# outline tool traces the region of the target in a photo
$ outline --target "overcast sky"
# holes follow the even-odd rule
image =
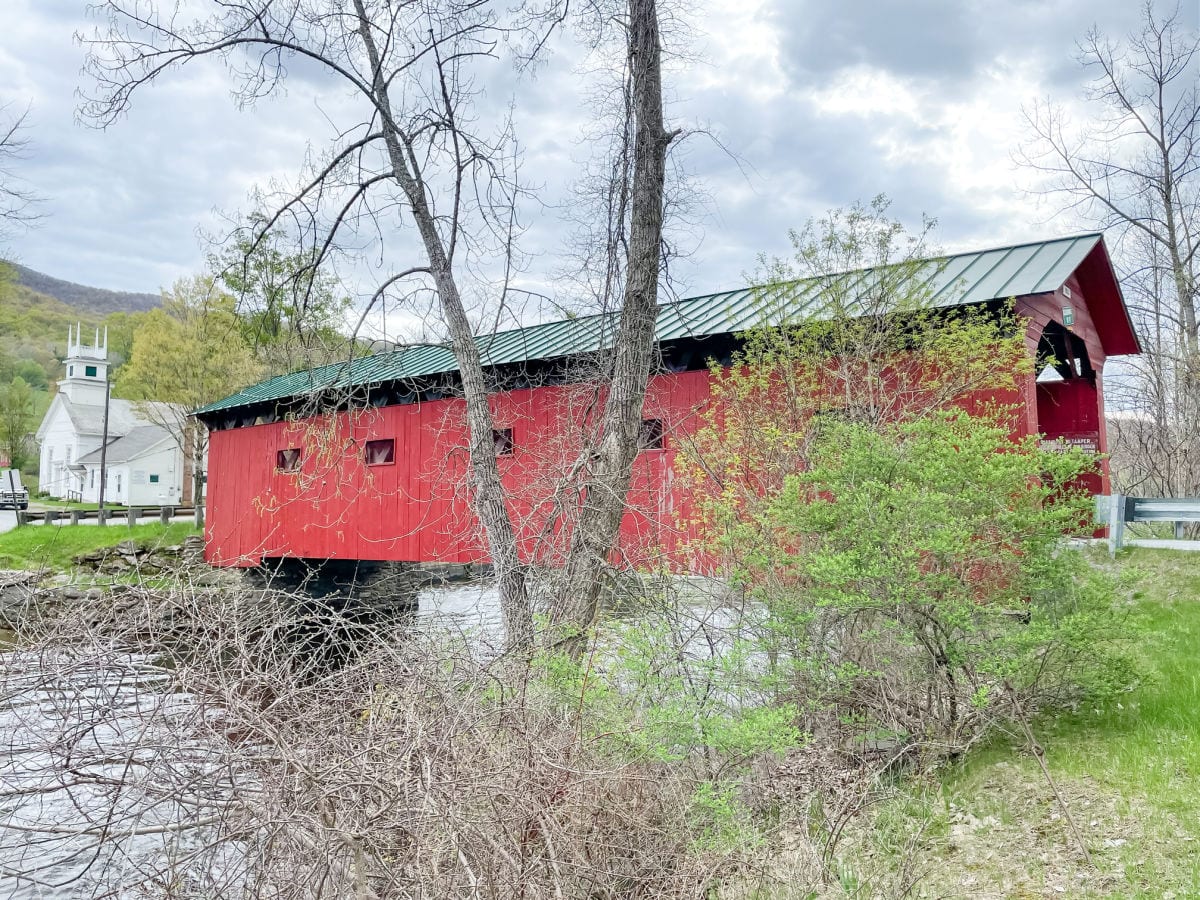
[[[1009,243],[1079,230],[1079,223],[1060,216],[1023,191],[1028,179],[1010,160],[1022,137],[1020,107],[1041,96],[1076,103],[1085,77],[1073,58],[1075,41],[1094,25],[1117,36],[1137,25],[1139,2],[1127,0],[710,0],[690,4],[691,64],[673,67],[668,115],[672,123],[708,128],[728,152],[704,137],[691,138],[679,149],[709,198],[696,219],[693,257],[676,270],[685,295],[741,286],[758,253],[785,253],[788,229],[829,208],[887,193],[898,216],[911,221],[926,213],[939,219],[938,242],[948,249]],[[83,53],[72,34],[89,26],[83,0],[0,0],[0,101],[29,109],[29,151],[16,170],[43,199],[41,225],[11,240],[10,253],[25,264],[56,277],[112,289],[153,291],[203,267],[200,231],[220,231],[220,212],[246,209],[252,187],[296,174],[309,144],[321,148],[328,136],[322,108],[338,99],[317,95],[309,82],[293,83],[285,96],[239,111],[220,65],[184,69],[136,97],[131,115],[103,132],[76,123]],[[588,117],[580,102],[582,75],[562,49],[535,81],[497,77],[487,101],[505,104],[515,91],[515,116],[525,153],[525,172],[541,190],[545,206],[531,216],[525,246],[533,254],[524,278],[533,285],[553,284],[565,229],[560,214],[589,146],[582,138]],[[1184,0],[1194,23],[1198,2]]]

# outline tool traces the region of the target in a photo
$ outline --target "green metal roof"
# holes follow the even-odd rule
[[[1102,238],[1097,232],[1077,236],[933,258],[918,263],[906,273],[906,293],[918,294],[931,305],[945,308],[1058,290]],[[813,314],[821,296],[835,283],[843,296],[851,296],[882,273],[867,269],[843,274],[756,288],[746,288],[680,300],[659,306],[656,336],[659,342],[741,332],[756,327],[798,320]],[[458,366],[448,346],[421,344],[273,378],[196,410],[202,414],[310,394],[317,391],[383,383],[453,372]],[[477,336],[483,363],[491,366],[576,356],[609,347],[618,321],[616,312],[572,318]]]

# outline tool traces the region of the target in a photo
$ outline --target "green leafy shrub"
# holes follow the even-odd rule
[[[826,421],[810,436],[806,470],[787,476],[783,490],[756,515],[728,532],[729,546],[740,548],[738,576],[770,612],[765,638],[790,683],[790,700],[805,712],[808,730],[833,735],[858,752],[899,753],[916,746],[956,752],[1004,719],[1125,687],[1131,670],[1119,652],[1119,622],[1114,610],[1112,584],[1065,544],[1064,536],[1089,519],[1089,499],[1071,487],[1094,463],[1083,453],[1042,451],[1034,438],[1015,442],[997,421],[949,409],[909,421],[870,425]]]
[[[914,237],[887,216],[887,200],[828,214],[793,235],[794,260],[763,261],[764,305],[780,294],[804,299],[802,317],[783,319],[764,308],[766,326],[746,336],[730,368],[713,368],[712,399],[704,424],[688,444],[684,480],[691,490],[687,523],[714,565],[721,567],[764,612],[755,632],[774,699],[797,709],[797,724],[820,747],[838,747],[881,764],[925,750],[937,758],[960,751],[1000,721],[1124,687],[1131,671],[1121,656],[1113,586],[1067,546],[1066,535],[1091,530],[1090,500],[1075,487],[1097,462],[1079,451],[1051,452],[1026,437],[1021,404],[1035,369],[1022,320],[1003,304],[957,307],[950,296],[929,294],[938,262],[925,247],[930,223]]]
[[[765,841],[775,819],[777,799],[760,777],[764,760],[778,760],[807,741],[797,726],[799,711],[780,693],[766,662],[757,621],[701,601],[679,600],[658,611],[648,608],[632,620],[606,619],[597,631],[593,652],[578,662],[566,654],[544,652],[537,657],[526,690],[526,703],[556,707],[573,729],[580,750],[604,760],[604,766],[636,773],[651,780],[669,780],[690,798],[679,809],[678,829],[693,853],[714,852],[731,859]]]

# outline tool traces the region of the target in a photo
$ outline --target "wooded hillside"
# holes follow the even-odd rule
[[[0,273],[0,382],[19,375],[35,388],[43,389],[57,377],[68,328],[80,323],[86,328],[102,327],[106,324],[118,326],[125,317],[112,314],[143,311],[158,305],[160,299],[157,295],[108,291],[57,279],[15,264],[4,264]],[[110,334],[110,345],[116,336]]]
[[[115,291],[83,285],[50,276],[15,263],[9,263],[17,283],[33,291],[53,298],[78,310],[101,316],[113,312],[145,311],[159,305],[161,299],[157,293],[140,293]]]
[[[89,328],[108,327],[111,358],[117,365],[129,357],[134,316],[158,305],[160,299],[157,295],[107,291],[54,278],[21,266],[0,262],[0,406],[6,425],[0,434],[0,455],[34,475],[37,457],[28,434],[37,426],[49,404],[54,383],[60,377],[69,328],[83,325],[85,337]]]

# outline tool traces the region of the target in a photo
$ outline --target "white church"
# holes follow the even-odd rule
[[[105,432],[105,410],[108,406],[107,441],[103,463],[107,476],[104,502],[135,506],[173,505],[186,503],[184,461],[179,423],[183,421],[178,408],[172,404],[111,398],[109,390],[107,332],[96,331],[94,344],[83,344],[80,327],[69,331],[65,363],[66,373],[36,434],[40,449],[39,489],[54,498],[97,503],[101,484],[101,449]]]

